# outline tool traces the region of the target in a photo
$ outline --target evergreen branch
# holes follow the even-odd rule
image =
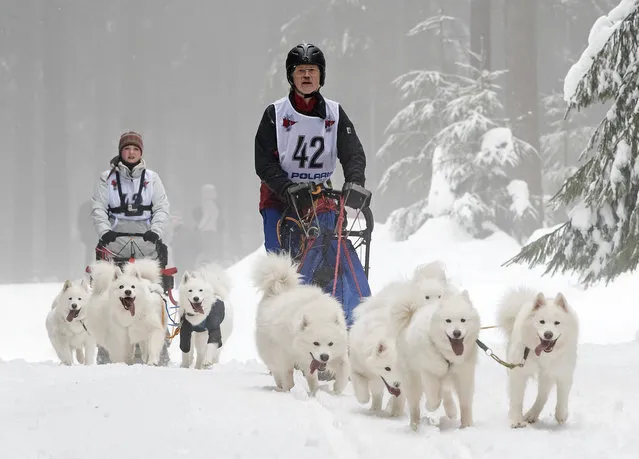
[[[637,46],[637,30],[639,30],[639,9],[634,9],[619,25],[595,57],[589,69],[579,82],[569,102],[569,109],[580,109],[588,106],[595,102],[603,102],[615,96],[620,85],[619,74],[624,75],[629,67],[635,63]]]

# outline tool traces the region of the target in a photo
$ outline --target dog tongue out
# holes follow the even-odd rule
[[[384,378],[383,377],[381,378],[385,385],[387,389],[390,394],[397,397],[401,394],[401,390],[397,387],[392,386],[388,384]]]
[[[552,351],[555,343],[555,341],[551,340],[540,340],[540,344],[535,348],[535,355],[540,356],[542,351],[544,351],[548,353]]]
[[[461,339],[457,339],[449,338],[450,343],[455,355],[459,356],[463,354],[464,350],[463,338]]]
[[[135,316],[135,302],[134,298],[128,297],[124,297],[120,299],[122,304],[124,308],[130,312],[131,316]]]
[[[193,303],[195,302],[190,302],[191,305],[193,309],[196,313],[204,314],[204,311],[201,302]]]
[[[310,373],[313,374],[316,370],[323,371],[326,369],[326,363],[322,362],[319,361],[313,358],[310,365]]]
[[[72,310],[74,309],[70,310],[66,318],[66,319],[68,322],[72,322],[74,319],[78,317],[80,311],[78,309]]]

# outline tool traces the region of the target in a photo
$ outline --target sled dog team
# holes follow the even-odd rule
[[[317,286],[302,283],[295,262],[286,254],[269,253],[255,264],[251,279],[261,293],[256,315],[256,344],[259,355],[272,375],[278,390],[289,391],[294,385],[294,370],[301,370],[313,395],[318,389],[318,372],[327,372],[333,376],[333,392],[340,395],[350,379],[357,401],[381,412],[385,391],[389,398],[385,409],[389,416],[401,416],[407,404],[411,428],[417,430],[421,417],[421,398],[425,394],[425,407],[430,413],[442,406],[448,418],[455,419],[459,415],[461,428],[473,425],[473,403],[480,319],[468,292],[450,284],[441,262],[420,265],[409,279],[390,283],[356,307],[354,325],[347,329],[341,304]],[[160,282],[160,270],[156,261],[138,260],[121,268],[100,260],[91,267],[91,287],[84,280],[66,281],[45,321],[51,342],[63,364],[72,365],[74,352],[79,363],[91,364],[94,360],[96,345],[105,347],[114,363],[134,363],[134,344],[139,344],[144,363],[157,365],[166,334],[168,320]],[[537,421],[553,387],[557,390],[555,417],[559,424],[566,422],[568,415],[568,399],[577,358],[578,318],[561,292],[552,298],[528,289],[510,289],[499,302],[497,323],[507,336],[506,361],[520,365],[508,370],[509,418],[512,427],[517,428]],[[182,367],[191,367],[195,356],[195,368],[206,368],[216,363],[233,326],[233,311],[228,299],[231,287],[228,273],[212,263],[194,272],[185,272],[179,287],[180,348],[182,352]],[[537,396],[531,408],[524,412],[523,402],[526,383],[532,377],[537,379]]]
[[[108,261],[97,261],[90,267],[91,286],[84,280],[66,281],[53,303],[46,320],[46,327],[52,344],[61,362],[67,365],[72,365],[74,352],[79,363],[90,364],[95,361],[96,346],[102,346],[108,353],[112,363],[134,364],[135,344],[139,345],[143,362],[152,365],[158,365],[167,332],[169,320],[161,283],[161,271],[157,260],[139,259],[132,263],[126,263],[122,269]],[[225,270],[215,264],[209,264],[196,271],[185,272],[179,287],[179,309],[176,315],[176,322],[180,323],[180,348],[182,352],[182,367],[191,367],[195,356],[195,369],[206,368],[217,362],[223,345],[230,335],[233,324],[233,312],[228,299],[231,285],[229,277]]]

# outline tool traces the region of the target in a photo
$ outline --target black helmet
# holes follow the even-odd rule
[[[319,48],[312,44],[299,44],[290,50],[287,56],[286,63],[287,80],[293,86],[293,80],[292,75],[296,66],[304,64],[317,65],[320,71],[320,86],[323,86],[325,81],[325,58],[323,53]]]

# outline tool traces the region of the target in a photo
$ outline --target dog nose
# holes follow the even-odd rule
[[[400,387],[400,383],[398,382],[394,382],[393,385],[395,388],[399,388]]]
[[[329,360],[329,355],[324,353],[320,355],[320,357],[321,361],[325,362]]]
[[[130,296],[132,292],[130,291],[132,290],[128,290],[128,289],[124,291],[124,292],[126,296]]]
[[[553,333],[551,331],[548,331],[544,332],[544,338],[547,340],[549,340],[553,338]]]
[[[454,330],[453,333],[453,337],[457,339],[461,337],[461,331],[459,330]]]
[[[199,297],[197,296],[196,295],[193,299],[194,302],[197,303],[199,302]]]
[[[72,303],[71,306],[72,309],[77,309],[77,305],[76,303]]]

